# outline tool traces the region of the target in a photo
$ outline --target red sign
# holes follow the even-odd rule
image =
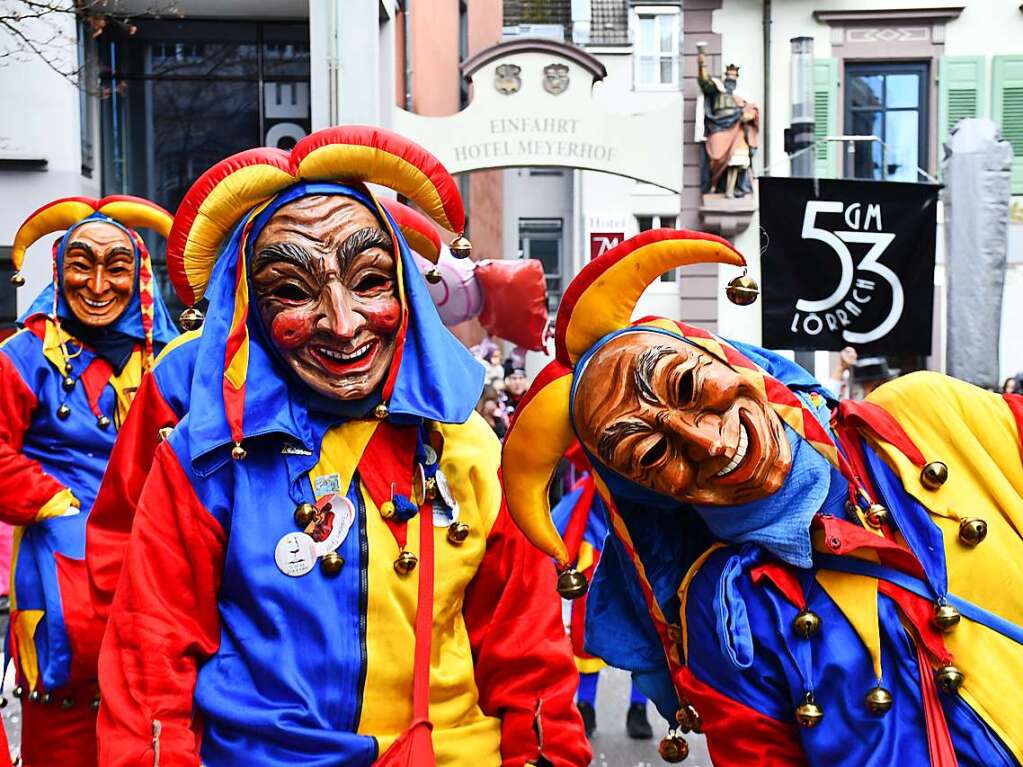
[[[592,232],[590,235],[590,256],[591,260],[600,256],[622,243],[625,238],[624,232]]]

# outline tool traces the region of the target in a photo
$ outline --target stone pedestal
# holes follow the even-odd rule
[[[756,208],[755,195],[749,194],[740,198],[726,198],[722,193],[702,194],[701,204],[698,210],[702,230],[730,238],[746,230],[749,226]]]

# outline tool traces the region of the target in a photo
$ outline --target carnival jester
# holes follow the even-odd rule
[[[99,737],[103,765],[277,765],[588,764],[589,752],[572,699],[576,678],[553,587],[555,572],[510,523],[499,486],[497,441],[474,411],[484,370],[442,326],[404,238],[364,183],[378,181],[406,195],[447,230],[461,232],[465,219],[455,182],[428,152],[388,131],[352,126],[311,133],[287,155],[250,153],[220,162],[196,182],[178,212],[168,251],[171,275],[210,303],[197,348],[188,412],[159,447],[138,507],[102,650]]]
[[[503,474],[510,512],[527,536],[561,566],[560,590],[576,597],[586,589],[547,513],[546,486],[563,451],[578,437],[591,460],[611,531],[588,595],[587,650],[630,671],[677,729],[660,744],[666,761],[682,761],[688,752],[683,732],[705,732],[714,766],[780,765],[1018,765],[1023,759],[1023,720],[1016,691],[1023,676],[1023,468],[1020,454],[1023,399],[993,394],[936,373],[916,373],[884,385],[863,402],[837,401],[805,371],[770,351],[723,339],[699,328],[656,316],[629,322],[638,295],[663,271],[696,262],[743,265],[742,257],[724,240],[691,232],[659,230],[641,234],[587,265],[565,293],[557,322],[557,359],[535,381],[505,442]],[[739,299],[749,283],[731,287]]]
[[[118,431],[144,372],[152,365],[153,355],[178,334],[156,287],[148,250],[135,228],[147,227],[166,237],[173,221],[166,211],[140,198],[117,196],[96,200],[80,197],[57,200],[32,213],[15,235],[11,261],[19,270],[29,246],[51,232],[65,232],[53,246],[53,279],[19,320],[21,329],[0,347],[0,519],[17,526],[11,590],[11,617],[6,648],[18,671],[15,695],[22,698],[22,763],[27,766],[96,765],[96,665],[103,625],[92,614],[84,559],[85,526]]]

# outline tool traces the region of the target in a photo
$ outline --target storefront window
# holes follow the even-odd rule
[[[521,218],[519,222],[519,249],[521,258],[538,260],[543,264],[547,287],[548,305],[551,312],[556,311],[563,290],[562,279],[562,253],[563,223],[561,219]]]
[[[308,25],[304,22],[245,22],[141,20],[136,35],[101,39],[101,75],[104,94],[102,116],[103,185],[105,194],[136,194],[152,200],[173,212],[192,183],[209,166],[229,155],[261,144],[289,149],[310,130]],[[152,251],[166,299],[175,307],[165,269],[162,240]]]

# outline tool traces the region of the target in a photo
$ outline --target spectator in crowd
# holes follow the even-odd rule
[[[509,420],[514,413],[526,391],[529,385],[523,363],[510,358],[504,362],[504,388],[502,404],[505,413]]]
[[[852,346],[847,346],[840,351],[838,361],[827,384],[833,393],[840,399],[851,397],[851,389],[850,384],[851,372],[857,362],[858,356],[856,351]]]
[[[1004,380],[1001,390],[1003,394],[1019,394],[1020,392],[1019,383],[1016,377],[1010,376]]]
[[[488,384],[484,388],[476,409],[493,430],[499,439],[503,439],[508,427],[508,424],[501,409],[500,396],[496,389]]]
[[[489,357],[489,364],[486,365],[486,381],[487,385],[493,387],[495,391],[499,390],[503,387],[504,369],[500,349],[494,348]]]

